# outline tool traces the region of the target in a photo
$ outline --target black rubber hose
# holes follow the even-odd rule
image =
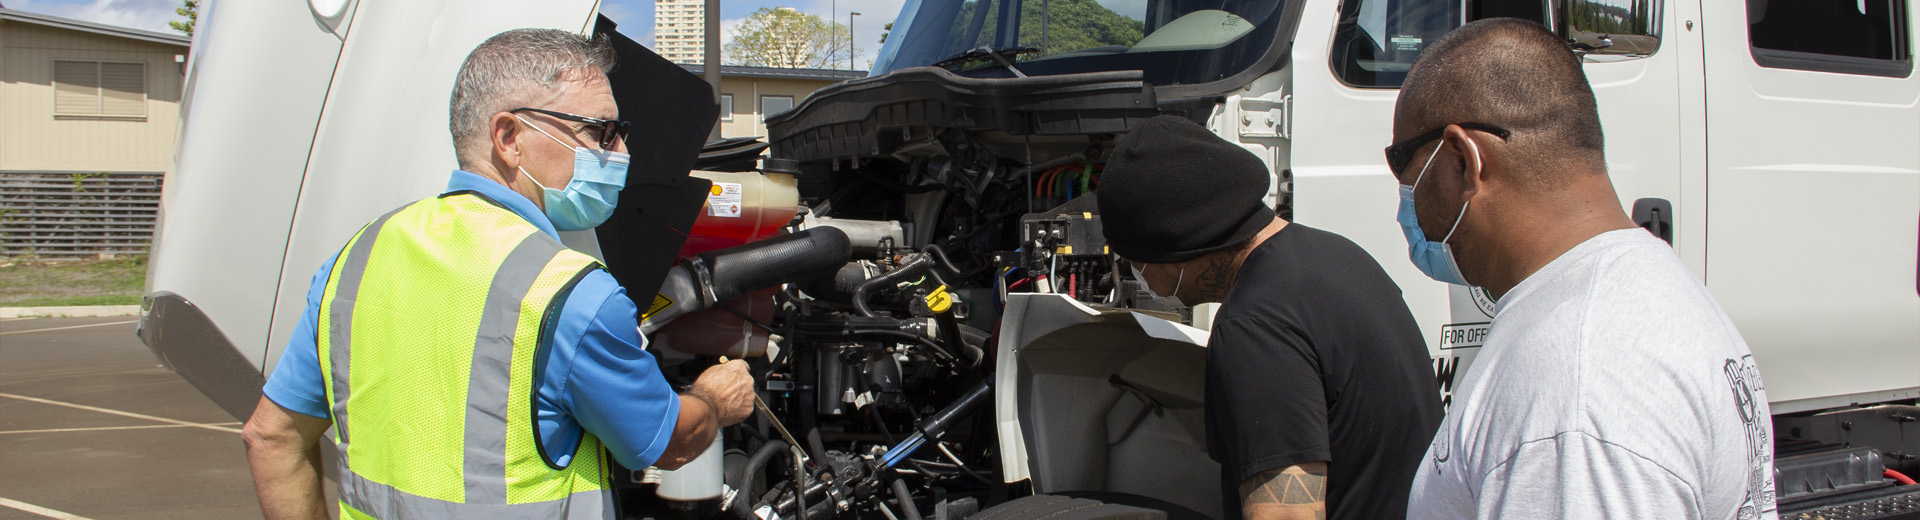
[[[922,252],[936,261],[938,266],[946,270],[950,273],[956,276],[963,276],[965,273],[957,268],[950,260],[942,248],[937,245],[929,244],[922,249]]]
[[[971,364],[977,368],[984,360],[985,356],[984,347],[992,339],[990,333],[965,325],[960,325],[962,337],[960,344],[963,353]],[[972,341],[965,340],[967,337],[976,338]],[[975,346],[976,341],[981,345]]]
[[[827,453],[819,428],[810,429],[806,435],[806,441],[812,451],[812,457],[823,463],[828,460]]]
[[[871,278],[869,266],[858,262],[851,262],[839,268],[833,276],[822,277],[802,282],[799,287],[809,295],[820,300],[841,303],[849,303],[852,299],[852,295],[859,285]]]
[[[902,510],[906,520],[923,520],[918,509],[904,480],[900,478],[895,478],[891,484],[892,490]]]
[[[953,309],[949,308],[944,312],[935,313],[935,320],[938,325],[942,342],[946,343],[949,352],[956,350],[966,353],[968,357],[968,369],[977,368],[982,356],[978,348],[970,348],[961,333],[957,320],[954,316]]]
[[[749,457],[741,472],[730,485],[738,492],[733,502],[727,509],[735,516],[743,520],[761,520],[751,511],[750,488],[754,476],[760,473],[773,458],[788,451],[788,446],[783,440],[772,440],[764,444]]]
[[[790,509],[803,513],[810,510],[804,497],[819,494],[824,494],[828,492],[830,485],[824,482],[814,481],[809,477],[807,482],[803,483],[796,480],[793,493],[783,495],[769,505],[775,512],[782,512]],[[825,506],[830,508],[834,505],[831,497],[823,497],[823,501],[815,504],[815,507]]]
[[[712,296],[715,303],[730,302],[750,292],[784,283],[803,281],[834,274],[851,259],[851,243],[842,231],[829,227],[819,227],[736,247],[698,254],[710,274]]]
[[[872,293],[881,288],[894,285],[909,277],[927,274],[933,265],[933,261],[929,260],[924,256],[920,256],[897,268],[884,274],[872,278],[859,285],[854,291],[852,301],[856,311],[863,317],[870,317],[875,316],[866,301]]]

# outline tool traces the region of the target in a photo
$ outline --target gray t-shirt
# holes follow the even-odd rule
[[[1638,228],[1601,233],[1555,259],[1502,297],[1483,348],[1467,372],[1415,478],[1409,502],[1409,518],[1643,518],[1734,519],[1777,518],[1772,471],[1772,434],[1766,394],[1748,347],[1728,317],[1667,245]]]

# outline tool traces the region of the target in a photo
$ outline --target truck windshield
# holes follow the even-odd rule
[[[1016,76],[994,54],[1012,63],[1022,74],[1033,76],[1108,71],[1141,70],[1150,85],[1196,84],[1214,81],[1238,73],[1257,62],[1272,46],[1275,36],[1293,29],[1279,27],[1284,0],[908,0],[871,70],[877,75],[905,68],[940,64],[964,76],[996,78]]]

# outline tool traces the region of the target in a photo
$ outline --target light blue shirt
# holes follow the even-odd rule
[[[678,419],[679,398],[662,374],[637,330],[638,308],[608,272],[595,269],[578,282],[565,297],[550,343],[538,354],[534,405],[542,448],[550,463],[563,467],[569,464],[585,430],[594,433],[619,462],[629,468],[647,468],[664,453]],[[266,397],[289,410],[320,418],[331,418],[318,358],[316,338],[319,307],[336,255],[326,261],[312,278],[305,310],[279,362],[263,388]],[[446,192],[474,191],[501,203],[548,235],[559,238],[549,220],[530,199],[494,181],[468,172],[454,171]]]

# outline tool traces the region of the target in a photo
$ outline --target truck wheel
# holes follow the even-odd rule
[[[1034,519],[1057,520],[1210,520],[1205,516],[1181,506],[1160,500],[1136,495],[1107,492],[1068,492],[1060,494],[1029,496],[1004,503],[967,518],[967,520],[1027,520]]]

